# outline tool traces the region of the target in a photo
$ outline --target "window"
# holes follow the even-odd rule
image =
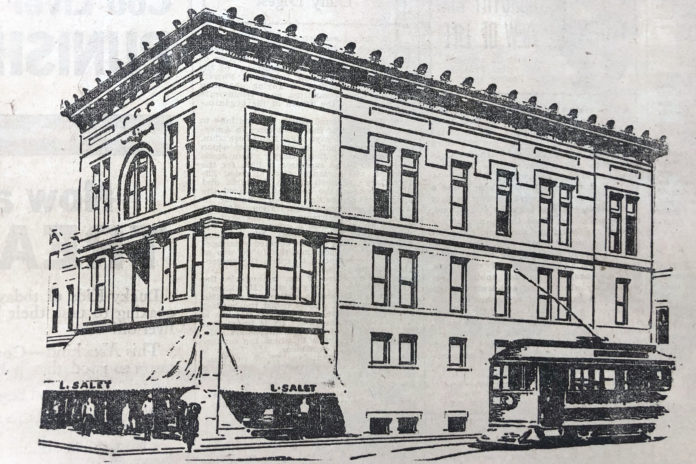
[[[417,335],[401,334],[399,336],[399,365],[415,365],[417,362]]]
[[[390,267],[391,255],[391,250],[374,246],[373,251],[372,288],[372,305],[388,306],[390,301],[389,294]]]
[[[491,381],[491,386],[492,390],[509,390],[509,366],[506,364],[501,366],[493,366],[492,370]]]
[[[92,174],[92,199],[93,221],[93,230],[97,230],[101,227],[109,226],[110,194],[109,190],[110,174],[110,160],[106,159],[96,163],[91,166]]]
[[[400,306],[404,307],[415,308],[417,305],[417,277],[418,273],[417,268],[417,252],[401,250],[399,256],[400,254]]]
[[[542,180],[540,183],[539,198],[539,238],[540,242],[549,243],[553,242],[552,231],[553,217],[552,213],[553,209],[553,198],[554,184],[551,182]]]
[[[371,335],[371,364],[390,364],[390,342],[392,335],[388,333],[377,333],[373,332]]]
[[[615,370],[611,369],[603,369],[603,386],[604,390],[616,390],[616,381]]]
[[[315,249],[308,243],[303,241],[300,246],[301,247],[300,258],[300,301],[304,303],[314,303],[315,299],[315,279],[316,253]]]
[[[495,316],[500,317],[509,317],[510,313],[510,272],[511,266],[506,264],[496,263],[495,268]]]
[[[186,155],[187,177],[187,196],[192,196],[195,192],[195,114],[192,114],[184,118],[184,122],[186,126]]]
[[[106,298],[107,266],[106,258],[99,258],[93,263],[94,281],[94,312],[102,312],[106,310],[107,296]]]
[[[268,298],[270,291],[270,266],[269,262],[270,254],[270,238],[262,236],[250,236],[249,241],[249,266],[248,273],[249,277],[248,288],[248,293],[250,297]]]
[[[615,192],[609,192],[609,225],[608,229],[609,251],[612,253],[621,253],[622,216],[623,202],[623,195]]]
[[[68,311],[67,318],[67,330],[72,331],[74,328],[74,286],[69,284],[66,288],[67,292],[67,307]]]
[[[637,208],[638,198],[634,196],[627,196],[626,197],[626,241],[626,254],[630,256],[637,256]]]
[[[52,311],[51,332],[55,334],[58,330],[58,316],[59,294],[59,289],[52,289],[51,308]]]
[[[496,234],[509,237],[511,234],[511,201],[512,179],[513,173],[508,171],[500,170],[497,173],[496,215]]]
[[[448,365],[451,367],[466,367],[466,338],[456,337],[449,337],[449,358]]]
[[[242,235],[225,235],[223,242],[223,297],[237,297],[241,296],[242,269]]]
[[[274,119],[263,115],[252,113],[249,118],[249,166],[248,175],[249,195],[262,198],[272,198],[271,188],[272,168],[274,160]]]
[[[101,204],[100,197],[100,188],[101,184],[100,179],[100,164],[98,163],[92,166],[92,198],[93,220],[93,230],[98,230],[100,226],[100,208]]]
[[[538,270],[538,279],[537,318],[539,319],[546,320],[550,318],[551,308],[551,297],[550,297],[552,289],[552,270],[548,269],[540,268]]]
[[[202,296],[203,258],[203,235],[195,235],[193,245],[193,259],[194,263],[192,275],[191,296],[193,296],[197,293]]]
[[[280,199],[284,201],[299,204],[303,203],[304,190],[305,163],[307,148],[306,139],[307,125],[287,121],[283,121],[281,125],[282,129],[281,186],[280,184]]]
[[[566,184],[560,184],[559,222],[559,245],[570,246],[572,245],[572,201],[573,187]]]
[[[466,432],[466,427],[468,416],[466,415],[460,415],[456,416],[447,416],[447,432]]]
[[[419,418],[414,416],[412,417],[397,417],[397,432],[400,434],[410,434],[417,433],[417,425]]]
[[[189,277],[189,250],[190,244],[189,242],[190,236],[183,236],[174,239],[173,244],[172,257],[173,255],[173,298],[179,298],[186,297],[189,293],[188,289]]]
[[[469,165],[460,161],[453,160],[451,167],[451,228],[456,229],[467,230],[467,197],[468,193],[467,180],[468,169]]]
[[[59,252],[57,251],[55,252],[51,252],[49,255],[49,270],[55,269],[55,267],[59,257]]]
[[[465,313],[466,311],[466,268],[468,260],[460,257],[450,257],[450,312]]]
[[[295,285],[296,273],[296,252],[297,242],[293,240],[283,239],[277,239],[276,272],[276,295],[278,299],[295,299],[296,291]]]
[[[390,425],[393,419],[386,417],[371,417],[369,420],[369,426],[370,434],[390,434]]]
[[[624,325],[628,324],[628,293],[630,280],[620,278],[616,279],[615,314],[615,323],[618,325]]]
[[[395,149],[391,147],[380,144],[375,144],[375,163],[374,186],[374,216],[382,218],[391,218],[392,166],[392,156]]]
[[[167,126],[166,134],[167,140],[167,144],[166,151],[167,155],[166,160],[167,179],[167,192],[165,195],[165,199],[167,203],[175,202],[178,198],[178,122],[173,122]]]
[[[126,177],[125,184],[124,207],[126,219],[131,218],[155,209],[155,171],[153,162],[149,154],[145,152],[141,152],[134,157],[129,166]]]
[[[419,153],[408,150],[402,150],[401,169],[401,220],[413,222],[417,222],[418,218],[418,161]]]
[[[170,299],[171,291],[171,247],[168,241],[162,248],[163,265],[162,288],[163,288],[162,295],[163,301],[167,301]]]
[[[572,272],[568,271],[559,271],[558,278],[558,301],[564,305],[567,309],[567,310],[560,304],[558,305],[557,318],[558,320],[569,321],[571,316],[570,311],[572,311],[572,300],[571,296],[572,280]]]

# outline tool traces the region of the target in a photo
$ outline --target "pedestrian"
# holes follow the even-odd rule
[[[110,433],[109,412],[108,402],[104,399],[102,407],[102,410],[100,414],[100,419],[101,423],[99,428],[100,428],[101,433],[107,434]]]
[[[84,405],[83,410],[83,435],[90,436],[95,422],[95,407],[90,396],[87,401]]]
[[[143,419],[142,421],[142,425],[144,429],[144,439],[149,442],[151,439],[154,426],[154,406],[151,392],[143,403],[141,409]]]
[[[201,410],[199,403],[190,403],[187,409],[183,425],[182,436],[182,441],[187,445],[187,452],[191,452],[195,439],[198,435],[199,427],[199,423],[198,416]]]
[[[125,435],[127,432],[131,422],[130,413],[130,405],[128,401],[127,401],[122,409],[121,414],[121,422],[122,426],[121,435]]]
[[[183,400],[177,400],[176,409],[176,415],[175,419],[176,423],[176,430],[182,437],[183,433],[183,426],[185,419],[187,408],[187,403]]]

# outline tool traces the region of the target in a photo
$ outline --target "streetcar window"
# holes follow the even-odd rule
[[[494,366],[492,374],[492,390],[509,390],[509,365],[504,365],[502,366]]]
[[[604,381],[603,382],[604,390],[613,390],[616,388],[615,371],[612,369],[604,369],[603,372]]]

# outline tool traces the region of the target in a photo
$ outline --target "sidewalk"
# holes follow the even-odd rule
[[[186,447],[181,441],[170,439],[153,439],[149,441],[143,441],[141,436],[127,435],[112,435],[92,434],[89,438],[71,430],[43,430],[38,445],[107,456],[118,456],[183,453]],[[217,437],[197,440],[192,452],[219,451],[238,449],[254,449],[284,447],[323,446],[345,444],[409,442],[461,440],[472,440],[478,435],[470,434],[451,434],[446,435],[427,436],[417,435],[369,436],[294,440],[270,440],[262,438],[248,437],[240,437],[221,435]]]

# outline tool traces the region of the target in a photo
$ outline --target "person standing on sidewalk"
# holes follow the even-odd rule
[[[83,435],[90,437],[95,421],[95,407],[90,396],[87,400],[83,408]]]
[[[151,439],[154,426],[154,406],[152,398],[152,394],[148,394],[147,399],[143,402],[141,410],[143,418],[144,438],[146,441],[150,441]]]
[[[122,427],[121,434],[124,435],[126,434],[130,425],[130,405],[128,401],[127,401],[122,409],[121,414],[121,421]]]
[[[191,452],[195,439],[198,435],[199,427],[198,417],[202,407],[197,403],[192,403],[188,406],[182,427],[182,440],[187,446],[187,452]]]

